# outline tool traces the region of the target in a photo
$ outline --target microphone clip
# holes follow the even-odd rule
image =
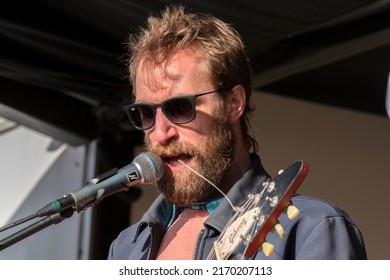
[[[88,201],[89,202],[83,204],[76,201],[74,206],[75,210],[79,213],[86,210],[91,207],[101,202],[105,196],[104,193],[105,193],[104,189],[99,189],[101,190],[98,190],[94,200]],[[118,173],[118,168],[115,167],[90,179],[87,181],[85,186],[84,187],[88,186],[95,185],[115,175]]]

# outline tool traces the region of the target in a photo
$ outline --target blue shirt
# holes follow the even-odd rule
[[[189,205],[188,207],[195,210],[207,210],[209,213],[211,215],[219,205],[223,198],[224,197],[219,197],[219,198],[208,200],[204,202],[196,203]],[[180,212],[180,208],[175,205],[173,205],[173,209],[171,217],[168,223],[167,222],[167,227],[169,227],[173,222],[177,216]]]

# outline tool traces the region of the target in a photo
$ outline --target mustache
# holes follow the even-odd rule
[[[145,137],[145,146],[147,151],[153,153],[154,153],[160,156],[167,155],[175,155],[184,154],[188,155],[192,157],[198,156],[198,152],[197,148],[193,145],[189,143],[183,142],[185,143],[179,143],[175,141],[169,143],[165,145],[160,145],[162,144],[156,143],[154,146],[149,139]]]

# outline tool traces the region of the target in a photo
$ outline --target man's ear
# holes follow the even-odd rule
[[[239,119],[244,112],[246,100],[246,95],[245,90],[241,85],[237,85],[231,89],[231,92],[228,97],[227,104],[227,110],[229,113],[229,119],[233,122]]]

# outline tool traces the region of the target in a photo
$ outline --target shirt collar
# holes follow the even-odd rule
[[[222,199],[222,197],[219,197],[219,198],[208,200],[204,202],[196,203],[189,205],[188,207],[192,209],[199,210],[206,210],[210,213],[208,214],[212,214],[214,211],[219,205]]]
[[[219,205],[223,198],[224,197],[219,197],[219,198],[208,200],[204,202],[195,203],[188,206],[188,208],[196,210],[206,210],[210,213],[208,214],[212,214]],[[180,208],[175,205],[173,205],[173,209],[171,218],[167,226],[169,227],[172,224],[176,217],[180,212],[181,211]]]

